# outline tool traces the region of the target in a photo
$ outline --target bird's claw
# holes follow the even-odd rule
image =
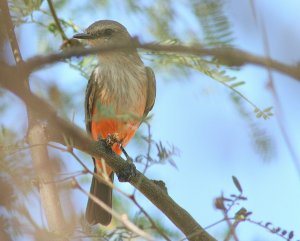
[[[123,147],[117,132],[112,134],[108,134],[106,138],[104,139],[99,138],[99,142],[101,142],[112,151],[112,147],[115,143],[119,144],[120,147],[122,151],[126,157],[127,161],[127,163],[126,167],[117,173],[116,172],[119,181],[122,182],[129,182],[132,178],[136,176],[137,171],[132,159],[127,153]]]
[[[116,143],[120,144],[118,143],[120,143],[120,139],[118,133],[114,133],[112,134],[108,134],[106,138],[104,139],[105,141],[107,146],[111,147]]]

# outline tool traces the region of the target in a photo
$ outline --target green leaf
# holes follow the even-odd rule
[[[233,182],[236,187],[239,191],[241,194],[243,191],[239,181],[238,180],[235,176],[232,176]]]
[[[242,81],[235,83],[229,86],[232,88],[236,88],[237,87],[245,84],[245,81]]]
[[[272,106],[267,108],[266,108],[262,111],[265,112],[272,112],[270,111],[274,108]]]
[[[259,111],[256,115],[257,118],[261,118],[263,114],[263,111],[262,113],[259,109]]]

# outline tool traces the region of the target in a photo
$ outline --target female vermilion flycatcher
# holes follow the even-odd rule
[[[94,70],[89,80],[86,91],[85,106],[85,113],[86,129],[92,136],[94,140],[104,139],[111,135],[116,135],[119,140],[119,144],[115,143],[112,147],[113,152],[121,154],[120,144],[124,147],[134,135],[143,120],[154,105],[156,92],[156,84],[153,71],[149,67],[145,67],[136,50],[128,47],[128,49],[116,50],[98,54],[98,64]],[[125,27],[116,21],[106,20],[102,20],[94,23],[88,27],[84,33],[74,35],[74,38],[82,39],[86,39],[90,45],[113,46],[120,43],[129,44],[132,39]],[[86,218],[89,223],[94,224],[100,223],[107,226],[111,221],[111,214],[107,212],[89,198],[86,211]],[[108,186],[93,177],[90,192],[109,206],[112,207],[112,189]],[[101,160],[96,160],[93,158],[96,174],[101,175],[106,172],[113,182],[113,173],[110,167],[106,165],[103,166]],[[107,171],[102,171],[104,167]]]

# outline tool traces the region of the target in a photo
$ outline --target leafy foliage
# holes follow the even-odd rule
[[[232,43],[234,39],[231,29],[231,25],[227,17],[224,13],[223,9],[223,5],[224,5],[222,0],[204,0],[200,1],[192,1],[193,10],[195,14],[198,18],[202,27],[204,35],[204,46],[223,47],[228,47],[232,46]]]
[[[251,106],[252,106],[257,118],[261,118],[267,119],[273,115],[271,111],[273,107],[264,108],[266,109],[261,109],[253,102],[247,97],[240,92],[237,88],[245,83],[244,81],[236,80],[236,77],[229,76],[225,71],[224,67],[220,67],[216,61],[194,56],[181,55],[169,53],[165,53],[159,54],[158,52],[158,58],[155,60],[164,65],[169,64],[175,64],[180,67],[181,66],[186,66],[197,70],[215,80],[229,89],[245,101]],[[168,41],[173,45],[175,45],[179,42],[174,40],[175,41]]]
[[[10,0],[9,3],[9,5],[13,20],[15,25],[19,25],[27,22],[27,17],[31,15],[34,11],[39,10],[42,3],[42,0]]]
[[[270,160],[270,159],[274,153],[274,145],[275,145],[270,135],[266,130],[262,129],[255,118],[254,118],[252,113],[248,113],[245,109],[241,100],[241,97],[233,93],[231,95],[231,99],[233,100],[234,106],[235,104],[237,110],[240,114],[246,121],[250,130],[251,138],[252,136],[252,142],[255,149],[265,160]],[[267,111],[266,115],[270,114],[267,107],[266,111]],[[271,110],[270,107],[269,110]]]

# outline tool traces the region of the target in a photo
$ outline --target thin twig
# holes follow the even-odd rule
[[[228,225],[229,229],[228,233],[224,240],[225,241],[229,241],[231,236],[232,236],[235,241],[239,241],[238,237],[237,236],[235,231],[236,227],[236,223],[231,224],[230,218],[229,218],[227,213],[226,210],[223,210],[223,212],[224,218]]]
[[[60,22],[60,21],[56,13],[52,0],[47,0],[50,10],[51,13],[57,27],[59,31],[63,41],[69,40],[68,39],[68,38],[63,30],[61,25]]]
[[[74,184],[75,182],[75,187],[80,190],[80,191],[86,195],[91,199],[98,205],[106,211],[108,212],[114,217],[122,223],[126,227],[130,230],[138,235],[143,238],[147,240],[152,241],[154,240],[150,235],[139,228],[133,223],[128,219],[126,215],[121,215],[116,212],[107,205],[102,201],[95,196],[90,193],[85,191],[79,184],[75,178],[73,178]]]
[[[283,228],[283,230],[280,229],[278,229],[282,231],[281,232],[276,232],[275,233],[276,228],[274,226],[272,227],[268,227],[270,226],[262,223],[263,222],[258,222],[253,220],[249,218],[245,219],[245,222],[249,222],[250,223],[258,226],[262,228],[263,229],[265,229],[272,233],[272,234],[277,235],[277,236],[282,238],[288,241],[291,241],[291,239],[290,239],[286,236],[285,235],[289,233],[286,230],[286,234],[281,233],[285,230]],[[297,240],[299,240],[298,238]]]
[[[132,196],[131,199],[134,203],[146,217],[149,221],[154,229],[157,230],[157,231],[165,240],[170,241],[171,241],[167,235],[158,227],[154,221],[141,205],[136,201],[135,196]]]
[[[268,82],[267,84],[271,92],[276,108],[276,114],[277,112],[276,118],[278,125],[284,140],[290,153],[292,161],[296,170],[298,174],[298,178],[300,178],[300,161],[293,146],[292,141],[291,141],[284,123],[285,123],[281,103],[277,91],[275,87],[274,80],[270,67],[267,67],[268,77]],[[263,38],[264,48],[267,58],[270,58],[270,51],[268,38],[264,23],[262,20],[262,26]]]

